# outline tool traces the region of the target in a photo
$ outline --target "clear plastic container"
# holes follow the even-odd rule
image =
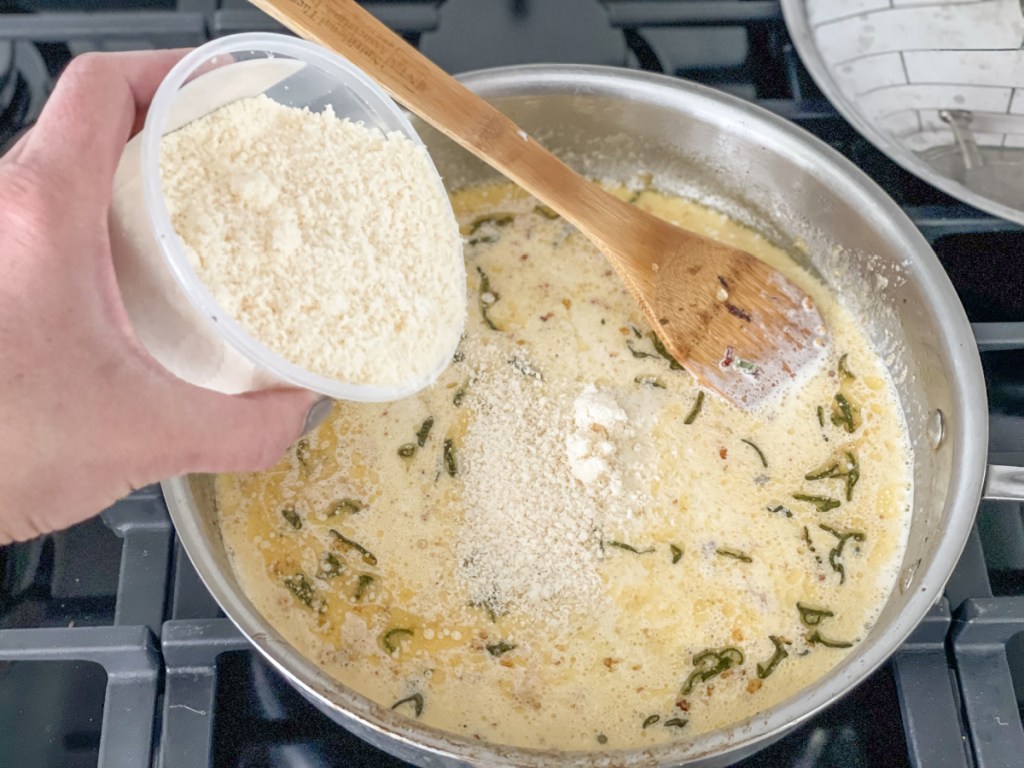
[[[388,132],[399,131],[418,144],[423,144],[402,111],[373,81],[346,60],[312,43],[283,35],[256,33],[230,36],[207,43],[187,55],[167,75],[152,100],[143,130],[127,145],[115,178],[110,228],[115,268],[124,304],[139,341],[159,363],[179,377],[194,384],[230,394],[279,386],[298,386],[338,399],[373,402],[400,399],[429,385],[450,362],[456,342],[427,379],[389,388],[341,382],[306,371],[263,346],[219,306],[188,262],[183,245],[172,226],[161,189],[160,160],[162,136],[235,100],[263,94],[284,105],[320,111],[330,104],[337,116]]]

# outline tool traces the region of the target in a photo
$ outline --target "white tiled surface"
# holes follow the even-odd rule
[[[954,142],[947,125],[937,118],[940,110],[964,110],[979,115],[972,127],[977,142],[984,146],[1003,146],[1008,137],[1024,135],[1024,126],[1007,114],[1024,115],[1024,16],[1019,0],[807,0],[807,9],[818,47],[844,95],[856,105],[866,120],[915,151]]]
[[[822,54],[833,64],[871,54],[914,50],[1005,49],[1019,48],[1024,40],[1024,18],[1017,0],[986,0],[981,2],[932,4],[923,6],[891,7],[819,25],[814,33]],[[817,4],[844,5],[840,0],[811,0],[809,8]]]

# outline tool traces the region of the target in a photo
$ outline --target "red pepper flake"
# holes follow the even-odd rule
[[[529,256],[529,255],[525,253],[520,256],[520,260],[523,261],[524,261],[528,260]]]
[[[566,309],[571,309],[572,305],[572,301],[567,298],[565,298],[561,300],[561,302]]]
[[[677,708],[684,712],[689,712],[690,706],[689,702],[685,699],[681,699],[676,702],[675,705]]]
[[[727,368],[731,366],[735,360],[735,353],[733,348],[730,346],[726,348],[725,355],[720,363],[720,367]]]
[[[544,322],[546,322],[551,319],[554,315],[554,313],[553,312],[549,312],[544,315],[540,316],[540,320]]]
[[[723,447],[721,447],[719,451],[720,458],[724,460],[728,459],[727,458],[727,454],[728,454],[727,448]]]

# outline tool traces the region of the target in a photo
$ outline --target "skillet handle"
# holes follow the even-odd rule
[[[987,500],[1003,500],[1024,502],[1024,467],[1004,465],[988,465],[983,488],[983,498]]]

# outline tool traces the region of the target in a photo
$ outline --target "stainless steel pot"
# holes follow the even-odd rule
[[[594,176],[625,179],[642,170],[653,173],[655,187],[702,199],[762,232],[819,273],[863,324],[897,381],[915,449],[913,523],[899,580],[875,627],[844,661],[825,677],[785,702],[733,726],[671,745],[633,751],[560,753],[484,744],[424,726],[374,703],[327,676],[292,648],[252,606],[233,575],[218,529],[209,476],[180,477],[164,483],[164,491],[180,540],[210,592],[254,646],[320,710],[364,739],[418,765],[621,766],[696,764],[719,767],[759,749],[858,684],[893,653],[936,601],[964,546],[986,478],[987,404],[978,350],[958,298],[929,246],[899,208],[860,171],[828,147],[792,125],[746,103],[713,90],[669,78],[607,68],[538,66],[495,69],[466,75],[462,80],[579,169]],[[490,177],[489,170],[428,128],[421,131],[443,175],[452,187]],[[992,489],[1005,496],[1024,497],[1024,478],[1010,470],[991,471]]]

